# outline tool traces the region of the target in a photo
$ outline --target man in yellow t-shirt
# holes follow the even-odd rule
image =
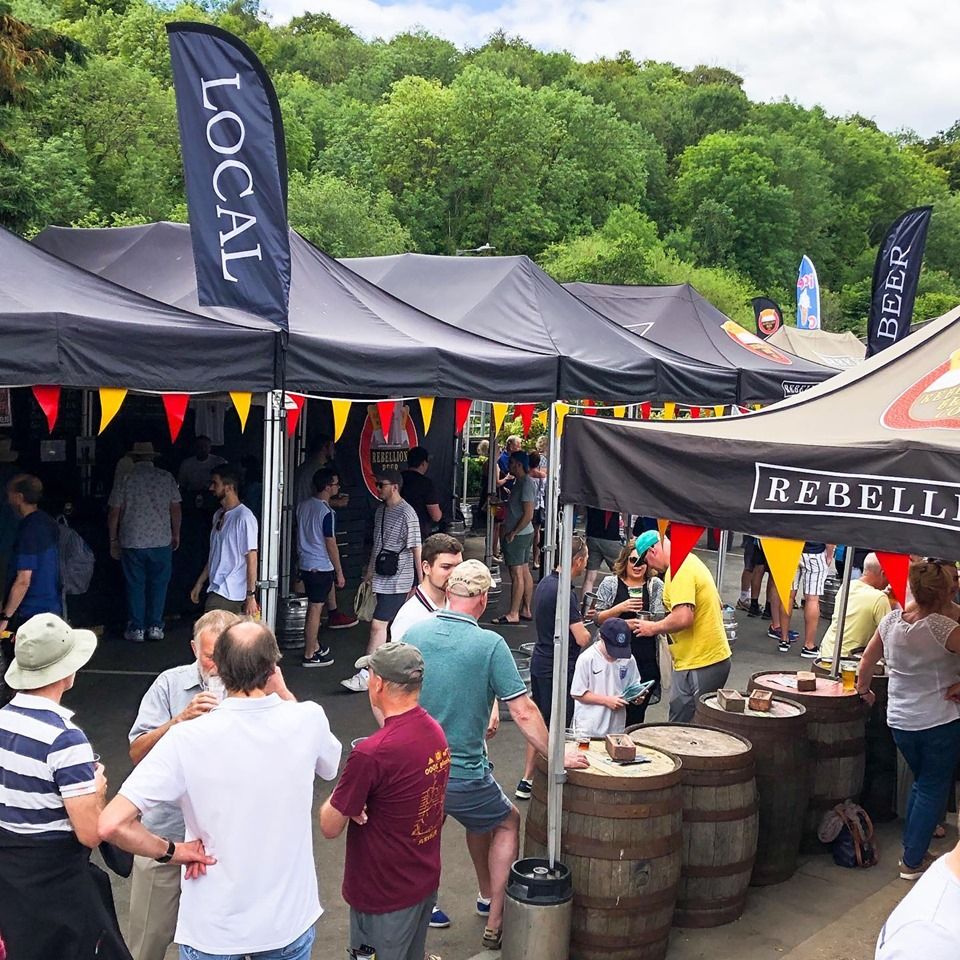
[[[669,721],[674,722],[690,722],[693,718],[697,700],[702,694],[714,692],[725,684],[729,675],[731,651],[725,635],[720,596],[712,576],[703,562],[691,551],[673,578],[669,574],[671,550],[670,540],[665,536],[661,542],[656,531],[646,531],[637,538],[635,546],[638,557],[645,560],[649,568],[665,574],[663,599],[668,615],[659,621],[640,621],[634,629],[639,636],[653,636],[664,632],[672,636],[671,654],[674,662],[674,672],[669,707]]]
[[[864,559],[862,576],[850,584],[844,627],[841,656],[847,657],[854,652],[864,649],[878,628],[880,622],[891,610],[891,600],[887,591],[889,584],[875,553],[870,553]],[[820,655],[830,660],[834,655],[840,608],[838,596],[832,621],[821,642]]]

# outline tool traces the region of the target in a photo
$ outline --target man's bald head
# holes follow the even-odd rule
[[[258,621],[246,620],[235,624],[224,631],[217,642],[213,657],[219,675],[228,693],[250,693],[264,688],[272,676],[281,657],[275,636],[270,629]]]
[[[864,559],[861,580],[876,589],[885,590],[889,583],[876,554],[871,552]]]

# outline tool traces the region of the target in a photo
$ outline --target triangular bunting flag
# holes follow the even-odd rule
[[[499,434],[503,424],[509,405],[508,403],[496,402],[491,403],[495,434]]]
[[[718,417],[723,417],[725,409],[725,405],[717,405],[713,407],[714,416],[720,418]]]
[[[757,403],[753,405],[753,409],[754,411],[758,411],[762,408],[762,404],[758,403]]]
[[[745,415],[749,413],[749,410],[746,406],[739,405],[732,409],[736,410],[739,415]]]
[[[646,420],[650,419],[652,406],[650,402],[644,402],[640,404],[640,413],[641,419]]]
[[[675,577],[677,572],[700,538],[706,527],[673,522],[671,526],[670,542],[671,546],[670,572],[671,577]]]
[[[907,585],[910,560],[909,555],[876,551],[877,558],[890,584],[893,594],[903,608],[906,604]]]
[[[557,401],[555,405],[556,411],[557,436],[561,436],[563,432],[564,419],[571,409],[570,405],[565,402]]]
[[[231,391],[229,395],[240,420],[241,432],[244,432],[251,407],[252,393],[244,391]]]
[[[666,519],[657,519],[657,526],[658,530],[661,540],[667,535],[667,529],[670,524],[670,521]]]
[[[792,587],[803,549],[804,541],[792,540],[761,536],[760,539],[767,562],[767,567],[783,606],[788,607]]]
[[[523,431],[524,437],[528,437],[531,427],[536,404],[528,403],[526,404],[519,404],[515,405],[515,412],[521,419],[523,426]]]
[[[127,394],[127,389],[121,388],[99,388],[99,395],[101,410],[101,417],[98,435],[102,433],[118,412]]]
[[[463,431],[465,425],[471,409],[472,401],[464,398],[460,398],[455,400],[455,433],[459,433]]]
[[[701,412],[701,408],[697,406],[691,406],[690,409],[690,414],[691,418],[696,419],[700,417]]]
[[[61,387],[57,386],[33,386],[32,392],[46,418],[49,432],[52,433],[58,417]]]
[[[597,411],[595,402],[592,400],[585,400],[583,404],[583,414],[587,416],[596,416]]]
[[[305,400],[304,396],[297,394],[285,393],[286,423],[286,432],[288,437],[293,436],[295,432]]]
[[[671,420],[675,419],[676,413],[676,402],[665,402],[663,405],[663,420]]]
[[[350,400],[335,399],[331,401],[334,425],[334,442],[339,441],[346,426],[352,403]]]
[[[419,397],[418,400],[420,409],[424,435],[429,433],[435,401],[433,397]]]
[[[389,442],[389,437],[394,417],[397,401],[393,400],[376,401],[380,425],[385,441]]]
[[[549,414],[549,410],[545,409],[537,413],[536,418],[541,424],[545,431],[548,426]]]
[[[627,405],[615,405],[613,408],[613,417],[619,419],[625,417],[627,409]]]
[[[162,399],[167,419],[168,427],[172,443],[175,443],[182,428],[189,401],[189,394],[163,394]]]

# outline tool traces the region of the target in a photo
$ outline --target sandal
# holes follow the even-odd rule
[[[533,616],[529,615],[525,615],[519,614],[519,621],[529,622],[533,622]]]
[[[502,930],[488,927],[484,927],[482,942],[483,947],[488,950],[500,950],[502,942]]]
[[[513,621],[508,619],[506,615],[503,615],[492,619],[488,622],[495,625],[510,625],[515,626],[519,624],[519,621]]]

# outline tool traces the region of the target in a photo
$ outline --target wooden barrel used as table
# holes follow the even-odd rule
[[[754,675],[748,685],[750,690],[764,689],[800,702],[807,710],[807,735],[810,754],[810,791],[801,838],[801,852],[824,853],[829,849],[818,839],[818,830],[824,814],[847,799],[858,801],[862,790],[865,764],[865,720],[863,704],[856,691],[844,691],[840,680],[818,679],[816,691],[800,692],[796,689],[796,672],[762,672]]]
[[[681,867],[682,833],[681,760],[662,751],[644,746],[637,753],[650,762],[621,766],[610,760],[602,740],[593,740],[587,754],[589,768],[568,771],[563,793],[561,860],[571,869],[574,893],[569,960],[663,960],[666,956]],[[525,826],[524,857],[547,856],[547,760],[539,757]]]
[[[634,742],[664,750],[680,758],[683,799],[683,847],[680,879],[673,922],[678,927],[714,927],[734,921],[742,915],[757,847],[758,813],[753,747],[747,739],[719,729],[685,724],[664,723],[635,725],[627,730]]]
[[[775,884],[789,879],[797,868],[802,822],[799,812],[805,809],[809,795],[809,763],[806,727],[806,709],[800,704],[778,696],[774,698],[770,712],[751,711],[748,707],[741,713],[727,712],[720,707],[716,694],[712,693],[699,697],[694,720],[696,724],[725,730],[746,738],[753,745],[759,812],[757,850],[750,882],[754,885]]]

